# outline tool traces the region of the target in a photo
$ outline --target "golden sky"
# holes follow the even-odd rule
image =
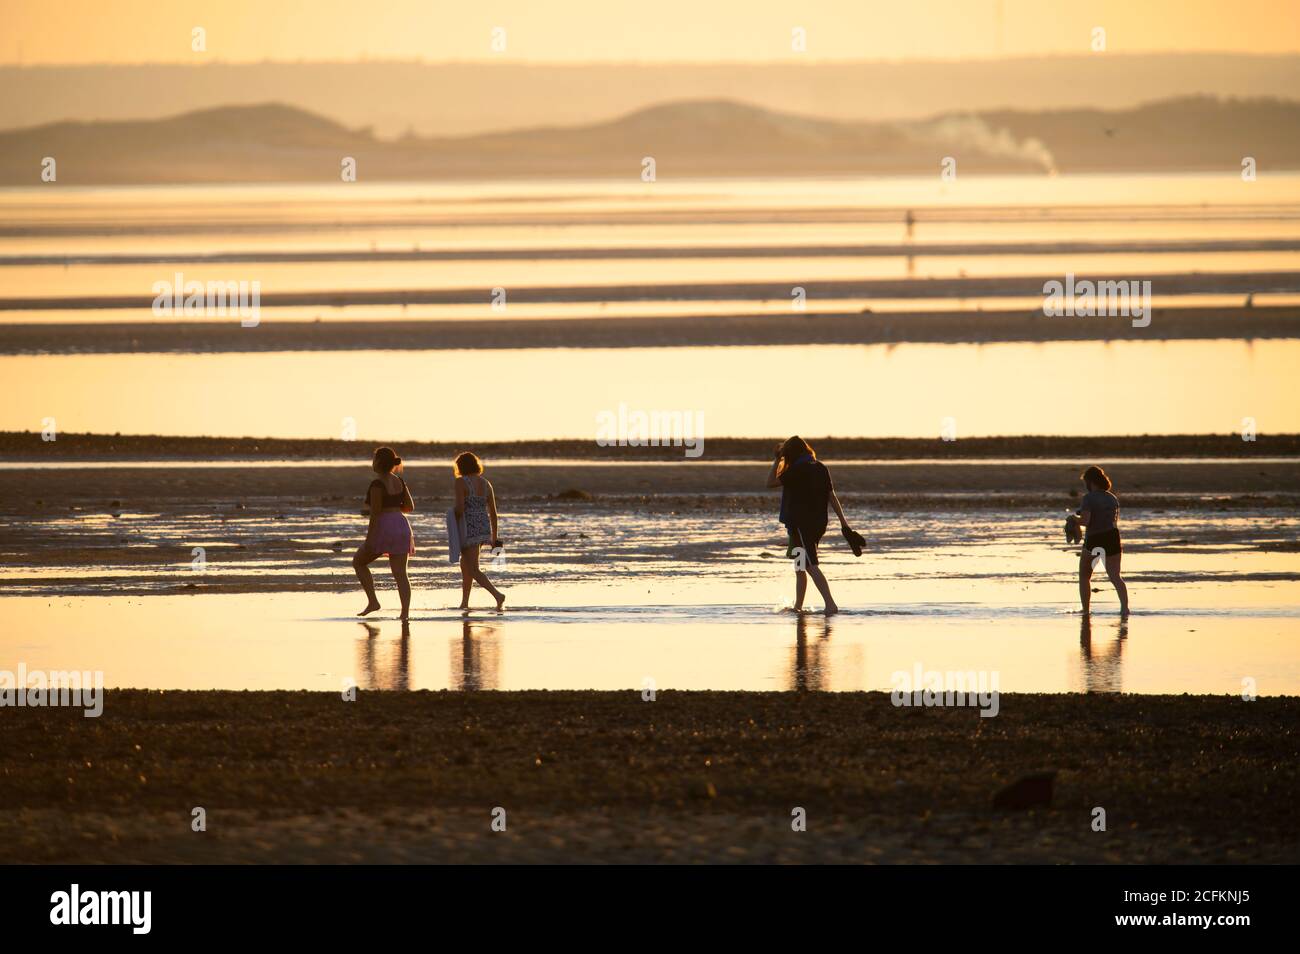
[[[556,62],[625,61],[766,61],[804,57],[820,59],[974,58],[1088,53],[1093,27],[1105,28],[1107,50],[1118,53],[1183,51],[1300,52],[1300,0],[819,0],[477,0],[473,3],[437,0],[0,0],[0,63],[15,64],[293,60],[422,59],[431,61],[508,59]],[[790,40],[795,26],[806,30],[807,52],[793,53]],[[206,53],[191,50],[192,28],[206,30]],[[493,29],[505,30],[505,51],[492,51]]]

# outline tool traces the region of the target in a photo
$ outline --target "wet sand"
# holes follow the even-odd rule
[[[75,508],[108,514],[117,511],[165,512],[170,508],[206,507],[236,513],[253,509],[284,513],[316,507],[357,514],[370,477],[365,461],[354,466],[97,466],[93,463],[66,468],[21,467],[0,469],[0,512],[27,516],[52,515]],[[759,463],[720,465],[706,462],[610,463],[575,462],[572,466],[544,466],[505,462],[488,466],[503,513],[522,505],[715,509],[746,512],[755,508],[771,509],[775,493],[762,488],[768,465]],[[828,456],[839,496],[869,508],[907,509],[924,505],[956,509],[1049,508],[1050,513],[1077,504],[1080,469],[1095,458],[1082,458],[1080,463],[1019,461],[981,462],[838,462]],[[1270,458],[1264,461],[1127,461],[1113,468],[1118,474],[1116,489],[1128,510],[1153,507],[1206,510],[1293,508],[1300,493],[1300,460]],[[452,482],[450,463],[407,458],[406,477],[421,513],[440,512],[449,505]],[[1110,469],[1110,460],[1095,459]]]
[[[0,590],[60,587],[54,568],[65,568],[68,591],[92,585],[120,593],[161,588],[229,592],[351,586],[350,569],[333,566],[364,534],[361,500],[370,478],[367,463],[166,466],[131,462],[137,439],[92,439],[81,445],[62,439],[46,446],[56,457],[116,451],[126,459],[89,461],[53,468],[17,465],[0,469]],[[1060,515],[1077,506],[1082,463],[1097,460],[1116,476],[1127,526],[1140,527],[1144,546],[1203,547],[1222,555],[1242,549],[1289,552],[1296,546],[1290,523],[1300,495],[1300,458],[1267,457],[1259,460],[1127,460],[1114,467],[1110,457],[1058,459],[838,462],[827,453],[840,498],[858,525],[869,528],[876,546],[930,550],[968,540],[991,541],[1040,515],[1036,546],[1061,544]],[[777,494],[763,489],[766,463],[588,461],[495,463],[487,459],[502,513],[503,536],[511,553],[560,555],[567,570],[617,560],[634,538],[641,553],[670,552],[680,561],[746,558],[774,532]],[[413,516],[423,560],[442,546],[441,514],[451,505],[450,451],[423,463],[418,449],[402,447],[418,512]],[[221,577],[174,576],[199,543],[228,571]],[[331,447],[334,442],[267,442],[272,458],[304,444]],[[248,448],[249,442],[211,442],[214,453]],[[103,576],[113,569],[134,569],[137,581]],[[1211,451],[1227,440],[1210,438],[1201,446]],[[192,440],[176,442],[173,451],[195,446]]]
[[[606,348],[839,344],[848,345],[900,342],[965,343],[1021,341],[1227,339],[1300,337],[1300,309],[1292,306],[1159,308],[1148,327],[1135,328],[1128,319],[1056,319],[1043,317],[1042,309],[967,311],[836,313],[809,312],[792,315],[665,316],[612,318],[424,320],[394,321],[280,321],[265,313],[256,329],[241,328],[238,320],[0,324],[0,354],[277,352],[284,351]],[[483,334],[486,320],[494,333]]]
[[[981,718],[975,709],[896,708],[885,694],[660,692],[652,702],[629,692],[361,693],[353,703],[331,693],[168,692],[110,691],[98,720],[73,709],[10,709],[0,721],[0,833],[9,862],[440,862],[475,861],[1293,863],[1300,859],[1300,824],[1292,807],[1300,793],[1300,700],[1293,698],[1003,695],[997,718]],[[1025,773],[1058,771],[1050,808],[994,811],[993,794]],[[807,810],[807,832],[791,831],[793,808]],[[195,806],[207,811],[207,832],[190,830]],[[1106,808],[1107,832],[1091,830],[1094,807]],[[492,810],[506,810],[506,832],[491,831]]]
[[[1023,298],[1041,301],[1047,281],[1061,281],[1063,276],[1050,275],[899,279],[895,278],[769,282],[688,282],[605,285],[547,285],[510,287],[509,302],[517,304],[538,304],[667,301],[790,301],[793,283],[805,288],[809,300],[979,298]],[[270,292],[260,295],[260,307],[336,307],[414,305],[487,305],[491,300],[491,290],[481,287],[429,289],[355,289]],[[1294,294],[1300,291],[1300,271],[1252,271],[1248,272],[1183,272],[1143,274],[1155,296],[1220,294]],[[0,311],[151,309],[155,295],[100,295],[80,296],[0,297]],[[1097,321],[1088,322],[1045,319],[1040,306],[1034,313],[1040,323],[1096,326]],[[1076,281],[1104,281],[1130,277],[1091,273],[1078,275]]]
[[[190,252],[178,250],[144,252],[0,254],[0,266],[103,264],[224,264],[344,262],[605,260],[866,257],[923,257],[1086,254],[1188,254],[1214,252],[1300,251],[1300,240],[1290,238],[1202,239],[1008,242],[899,242],[866,244],[598,246],[481,248],[397,249],[258,250],[225,252]]]

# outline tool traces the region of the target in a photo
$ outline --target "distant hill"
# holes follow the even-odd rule
[[[1295,96],[1300,87],[1300,54],[1260,55],[1217,53],[1128,54],[1114,52],[958,61],[929,60],[843,62],[543,64],[500,59],[481,63],[365,62],[277,62],[0,67],[0,130],[62,120],[156,119],[234,103],[277,102],[331,117],[349,127],[373,126],[380,136],[454,136],[506,131],[529,125],[571,125],[607,120],[659,103],[698,99],[743,101],[767,109],[840,121],[888,121],[938,114],[999,109],[1128,109],[1145,102],[1192,95],[1231,97]]]
[[[918,121],[840,122],[774,111],[732,101],[677,101],[643,109],[611,121],[573,126],[549,126],[470,136],[379,138],[370,129],[351,129],[323,117],[281,104],[220,107],[158,120],[52,124],[0,133],[0,185],[38,185],[42,157],[56,158],[60,184],[338,181],[342,157],[355,157],[361,181],[547,176],[639,177],[643,157],[654,157],[658,176],[937,175],[944,156],[955,157],[960,173],[1239,170],[1242,156],[1254,156],[1262,170],[1300,169],[1300,103],[1273,99],[1229,100],[1190,96],[1122,110],[1012,111],[949,113]]]

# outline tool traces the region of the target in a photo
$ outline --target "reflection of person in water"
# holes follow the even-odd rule
[[[1082,692],[1122,692],[1122,657],[1124,644],[1128,634],[1128,621],[1118,623],[1116,640],[1099,653],[1093,651],[1091,618],[1086,615],[1081,618],[1080,639],[1080,681]]]
[[[1094,557],[1102,555],[1093,552],[1099,550],[1104,551],[1106,572],[1115,589],[1120,602],[1120,612],[1123,617],[1129,613],[1128,592],[1121,574],[1122,548],[1118,526],[1119,502],[1111,491],[1111,480],[1100,467],[1090,466],[1081,476],[1087,490],[1076,514],[1078,521],[1086,530],[1081,552],[1079,571],[1079,588],[1082,610],[1085,615],[1090,612],[1091,579]]]
[[[467,691],[498,689],[499,649],[497,637],[500,625],[495,621],[480,621],[465,619],[462,626],[462,636],[451,641],[450,680],[452,689]]]
[[[827,661],[823,656],[823,650],[827,648],[831,631],[830,622],[823,618],[819,619],[801,613],[796,619],[796,640],[794,657],[790,673],[790,690],[795,691],[821,691],[827,687]]]
[[[379,625],[368,622],[361,622],[366,631],[366,636],[359,644],[360,656],[359,666],[361,677],[361,687],[367,689],[405,691],[410,689],[409,677],[410,667],[409,651],[410,647],[410,623],[402,620],[400,640],[394,653],[391,642],[381,647],[379,638],[381,630]],[[380,657],[381,648],[387,651]]]

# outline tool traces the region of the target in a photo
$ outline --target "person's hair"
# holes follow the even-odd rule
[[[469,475],[475,475],[483,473],[483,466],[479,457],[472,452],[465,451],[456,455],[453,462],[454,472],[457,477]]]
[[[403,461],[391,448],[384,446],[375,449],[372,461],[372,468],[376,473],[385,474],[397,471],[401,472]]]
[[[804,456],[811,456],[815,461],[816,455],[811,445],[798,436],[791,436],[781,446],[780,452],[781,462],[778,471],[782,473],[791,466],[793,462]]]
[[[1097,486],[1101,488],[1105,491],[1109,491],[1112,486],[1112,482],[1101,467],[1094,465],[1087,468],[1081,476],[1086,484]]]

